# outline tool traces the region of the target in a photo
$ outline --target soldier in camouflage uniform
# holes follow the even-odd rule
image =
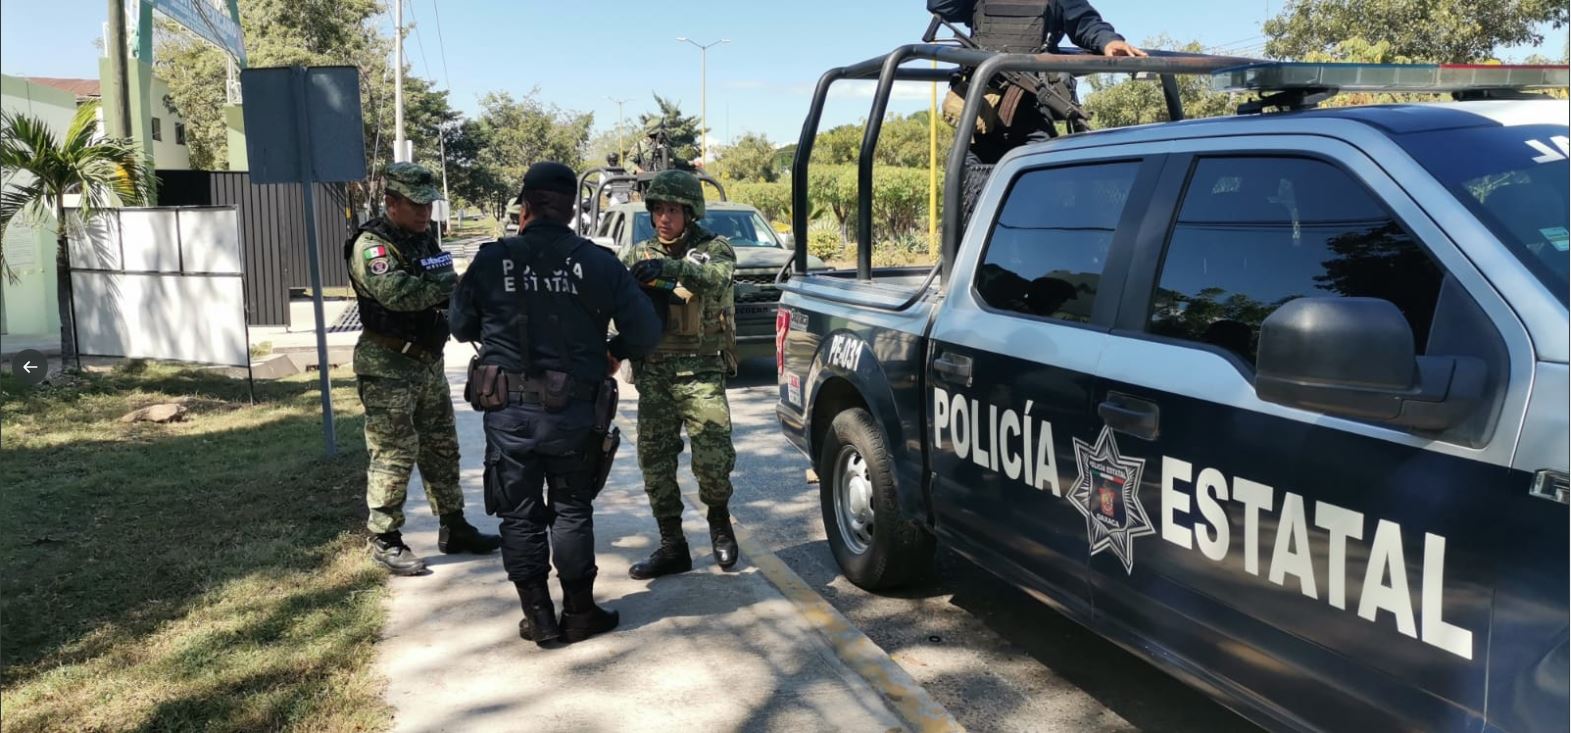
[[[655,176],[644,196],[657,236],[624,249],[622,259],[663,312],[664,332],[655,353],[635,363],[634,374],[638,392],[638,455],[653,513],[659,526],[661,544],[647,561],[635,564],[629,571],[636,580],[691,570],[691,558],[681,525],[682,504],[676,474],[684,424],[692,445],[692,466],[707,513],[714,555],[720,567],[729,568],[737,561],[738,550],[728,511],[735,454],[731,439],[731,418],[725,391],[727,377],[735,372],[734,350],[735,340],[733,279],[736,257],[728,241],[698,225],[705,212],[701,182],[689,173],[670,169]]]
[[[402,510],[412,469],[418,465],[431,508],[440,518],[439,550],[446,553],[494,551],[500,544],[498,536],[482,534],[463,518],[463,496],[459,486],[459,448],[449,386],[444,373],[442,350],[450,334],[444,308],[457,282],[451,255],[442,251],[430,233],[431,202],[441,197],[430,172],[413,163],[395,163],[386,170],[385,215],[366,222],[345,244],[344,250],[364,329],[355,349],[353,364],[365,413],[365,437],[370,460],[367,478],[368,528],[373,559],[396,575],[422,574],[426,564],[401,540]]]

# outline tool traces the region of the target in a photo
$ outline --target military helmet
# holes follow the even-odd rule
[[[643,196],[647,208],[651,209],[655,203],[662,202],[681,204],[690,207],[694,219],[702,219],[705,215],[705,205],[702,185],[697,177],[687,172],[679,170],[666,170],[655,175]]]

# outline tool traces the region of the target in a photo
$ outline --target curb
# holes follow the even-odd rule
[[[771,551],[752,538],[732,513],[732,522],[740,550],[764,577],[784,595],[848,668],[860,677],[882,697],[887,707],[915,733],[947,733],[965,731],[948,711],[883,650],[874,643]],[[683,498],[703,517],[704,508],[697,496],[684,492]]]

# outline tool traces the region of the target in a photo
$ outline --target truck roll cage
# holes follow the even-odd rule
[[[634,174],[624,171],[618,172],[602,166],[585,170],[578,179],[578,194],[573,202],[574,228],[576,233],[584,237],[592,236],[592,230],[598,224],[601,212],[600,201],[610,186],[620,183],[630,183],[632,191],[641,198],[649,183],[659,171],[650,171]],[[691,171],[701,184],[707,184],[715,188],[721,201],[728,201],[724,186],[718,180],[701,171]],[[588,191],[590,221],[586,228],[581,220],[583,195]],[[599,176],[593,184],[590,179],[595,176]]]
[[[948,82],[954,74],[970,71],[970,80],[948,159],[943,191],[944,206],[940,234],[940,263],[938,267],[946,281],[952,269],[961,233],[961,200],[965,158],[969,141],[991,80],[1009,72],[1065,72],[1079,76],[1108,73],[1151,74],[1160,77],[1170,119],[1179,120],[1183,115],[1176,74],[1211,75],[1218,70],[1258,63],[1257,59],[1150,50],[1150,57],[1107,57],[1078,53],[1004,54],[934,43],[903,45],[884,55],[827,71],[819,79],[801,133],[792,168],[792,229],[797,245],[793,262],[797,273],[807,273],[808,213],[808,167],[828,92],[837,81],[877,79],[877,85],[867,120],[858,160],[857,280],[871,281],[873,204],[872,194],[874,153],[895,81]],[[911,60],[930,60],[949,65],[936,68],[908,68],[901,65]]]

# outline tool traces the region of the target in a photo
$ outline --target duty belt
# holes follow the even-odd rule
[[[433,352],[417,344],[397,337],[367,331],[363,331],[362,338],[369,342],[395,351],[422,361],[434,361],[442,359],[440,351]]]
[[[509,402],[527,404],[540,404],[544,402],[544,394],[537,381],[519,374],[507,374]],[[600,384],[587,384],[575,381],[568,389],[568,397],[575,400],[592,401],[598,397]]]

